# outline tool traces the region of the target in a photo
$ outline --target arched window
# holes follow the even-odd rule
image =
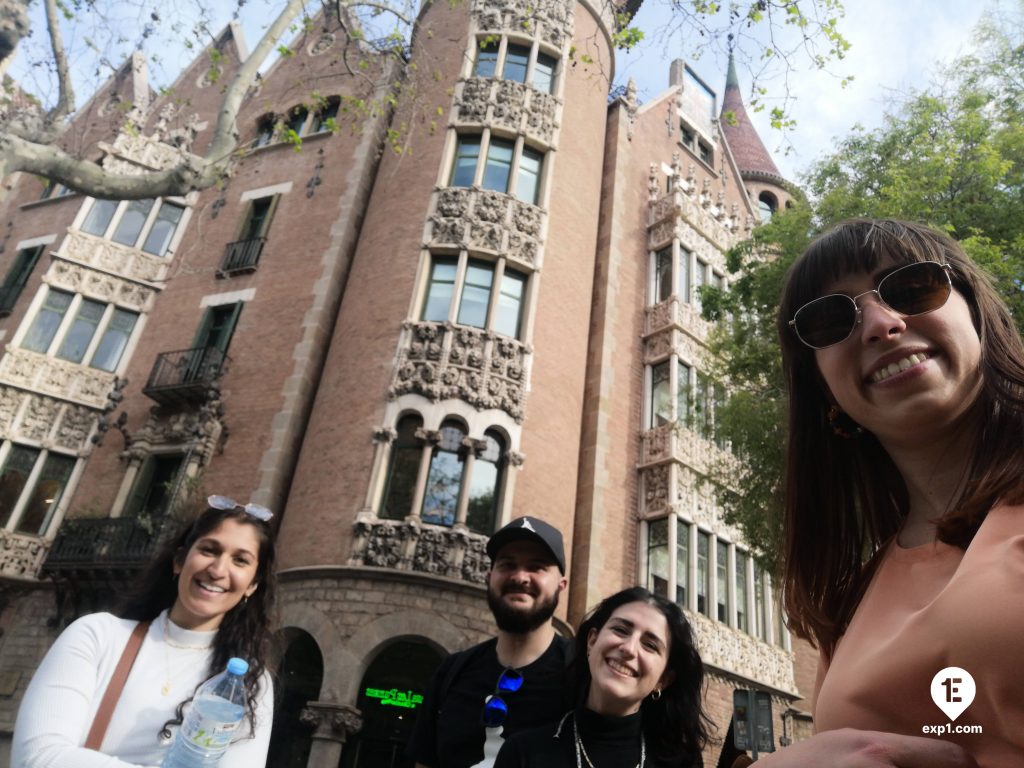
[[[380,517],[387,519],[402,519],[410,514],[415,490],[421,454],[423,450],[421,442],[416,439],[416,431],[422,426],[422,421],[418,415],[407,415],[400,420],[397,426],[397,436],[392,446],[386,489]]]
[[[301,713],[308,703],[319,699],[323,676],[323,656],[315,639],[305,631],[290,628],[282,631],[279,639],[290,639],[282,659],[278,677],[280,703],[275,707],[271,741],[268,754],[268,764],[276,766],[306,766],[312,743],[310,730],[300,719]]]
[[[454,525],[460,489],[463,480],[464,458],[463,441],[467,435],[464,429],[456,422],[446,421],[441,426],[439,444],[435,447],[431,460],[424,497],[421,519],[425,523],[448,526]]]
[[[485,433],[484,441],[487,447],[475,458],[469,492],[466,524],[470,530],[478,533],[490,535],[494,531],[497,514],[505,456],[504,442],[499,434],[493,430]]]
[[[758,200],[758,207],[760,216],[763,223],[766,223],[770,221],[778,208],[778,203],[776,197],[769,192],[765,191],[760,193]]]

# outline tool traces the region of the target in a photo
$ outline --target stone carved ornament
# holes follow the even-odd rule
[[[27,578],[36,578],[50,544],[42,539],[32,536],[24,536],[0,529],[0,575]]]
[[[525,33],[537,37],[559,49],[563,47],[567,39],[571,38],[574,30],[572,0],[539,0],[535,2],[528,0],[474,0],[471,6],[471,14],[478,28],[485,31],[500,32],[506,31],[521,35]]]

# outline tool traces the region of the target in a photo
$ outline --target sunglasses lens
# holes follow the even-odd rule
[[[509,692],[515,692],[519,690],[523,683],[523,677],[521,673],[513,669],[506,669],[499,678],[497,685],[498,691]]]
[[[507,704],[498,696],[490,696],[486,701],[483,709],[481,719],[484,726],[488,728],[493,728],[501,726],[505,720],[508,710]]]
[[[943,266],[935,262],[922,262],[909,265],[893,272],[880,282],[878,288],[879,297],[890,307],[901,314],[910,316],[931,312],[943,306],[951,293],[951,284]]]
[[[238,505],[233,499],[220,495],[210,495],[207,500],[209,507],[220,510],[234,510]]]
[[[252,503],[247,503],[244,508],[247,513],[260,520],[265,522],[270,520],[274,516],[271,510],[264,506]]]
[[[840,295],[829,295],[810,302],[799,309],[794,316],[794,327],[801,340],[810,347],[823,348],[840,342],[848,337],[856,324],[857,311],[851,298]]]

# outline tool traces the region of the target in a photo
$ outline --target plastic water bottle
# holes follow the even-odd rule
[[[220,758],[230,745],[233,736],[245,716],[246,691],[243,678],[248,669],[248,662],[239,658],[231,658],[224,672],[215,676],[202,685],[194,697],[192,705],[162,763],[162,768],[211,768],[219,763]]]

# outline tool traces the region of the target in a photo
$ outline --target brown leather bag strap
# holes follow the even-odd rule
[[[137,624],[128,640],[100,703],[84,746],[88,749],[99,751],[114,710],[150,624],[149,620]]]

